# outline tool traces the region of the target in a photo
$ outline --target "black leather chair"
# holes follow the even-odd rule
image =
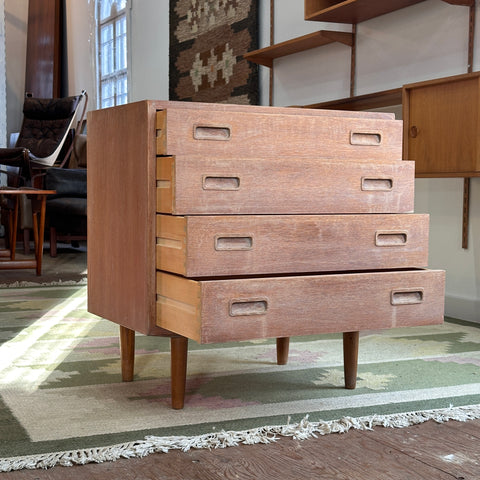
[[[23,110],[23,122],[15,146],[11,148],[0,148],[0,171],[7,173],[7,184],[14,187],[27,186],[43,187],[43,175],[34,176],[53,166],[63,167],[68,160],[73,147],[73,140],[75,132],[73,128],[77,113],[83,100],[83,111],[77,123],[77,127],[83,122],[88,101],[88,94],[84,90],[80,95],[61,98],[49,99],[35,98],[27,95],[24,101]],[[29,200],[25,198],[21,199],[20,221],[19,226],[24,232],[25,250],[28,254],[28,232],[32,228],[31,207]],[[4,211],[8,209],[8,205],[2,205],[2,223],[6,224]]]
[[[58,168],[54,167],[47,170],[45,176],[45,188],[51,190],[56,190],[56,194],[48,197],[46,205],[46,220],[50,235],[50,255],[54,258],[57,254],[57,241],[61,240],[67,243],[71,243],[81,240],[86,240],[87,236],[87,168]]]

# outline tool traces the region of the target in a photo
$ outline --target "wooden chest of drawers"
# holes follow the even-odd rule
[[[88,153],[89,311],[121,325],[123,379],[133,378],[134,333],[172,336],[172,405],[182,409],[183,403],[188,338],[203,343],[277,337],[279,363],[286,362],[289,336],[343,331],[347,388],[355,387],[358,331],[443,322],[444,272],[425,270],[428,254],[428,215],[413,215],[414,163],[401,160],[402,124],[388,114],[146,101],[89,113]]]

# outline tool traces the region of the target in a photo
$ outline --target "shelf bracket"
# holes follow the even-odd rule
[[[470,192],[470,177],[464,178],[463,201],[463,206],[462,229],[462,248],[467,250],[468,246],[469,217]]]
[[[357,33],[356,24],[352,24],[352,32],[351,55],[351,60],[350,83],[350,98],[354,97],[356,88],[356,43]]]
[[[467,250],[468,246],[469,220],[470,190],[470,178],[464,178],[463,200],[462,223],[462,248]],[[471,73],[473,69],[474,41],[475,23],[475,2],[474,0],[470,2],[469,17],[469,24],[468,47],[468,54],[467,69],[468,73]]]

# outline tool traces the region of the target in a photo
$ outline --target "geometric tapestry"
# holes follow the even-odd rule
[[[258,49],[258,29],[257,0],[170,0],[169,100],[176,100],[217,103],[258,104],[258,66],[244,59],[243,54]]]

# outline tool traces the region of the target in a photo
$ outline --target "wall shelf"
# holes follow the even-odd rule
[[[348,97],[331,101],[301,106],[305,108],[332,109],[337,110],[349,110],[360,111],[402,104],[402,88],[393,89],[356,96]]]
[[[313,48],[336,42],[339,42],[349,46],[353,46],[353,34],[348,32],[331,31],[325,30],[321,30],[316,32],[299,37],[283,42],[244,54],[243,57],[251,62],[272,68],[274,59],[293,54]]]
[[[345,23],[356,24],[378,16],[420,3],[425,0],[346,0],[342,1],[328,0],[305,0],[305,20],[310,20],[326,22]],[[474,0],[442,0],[452,5],[471,6],[474,4]]]

